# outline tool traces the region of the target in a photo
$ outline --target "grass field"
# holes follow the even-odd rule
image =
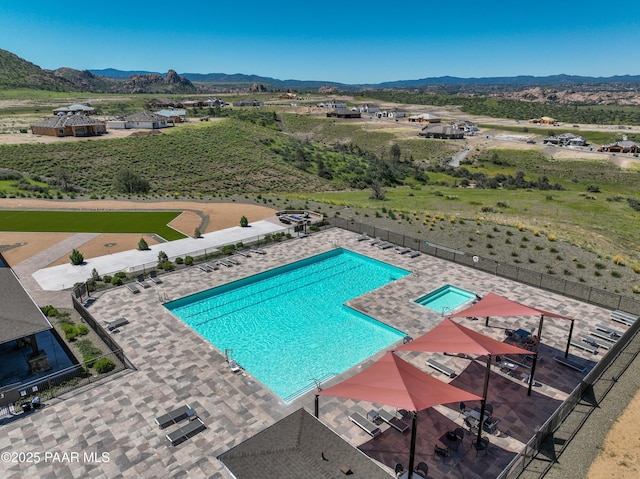
[[[0,215],[0,230],[18,232],[52,232],[93,233],[127,233],[156,234],[169,241],[185,238],[183,234],[167,226],[181,212],[86,212],[64,211],[31,211],[1,210]]]

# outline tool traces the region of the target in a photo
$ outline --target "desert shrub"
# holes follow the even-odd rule
[[[73,249],[71,254],[69,258],[73,266],[74,265],[81,265],[84,261],[84,256],[77,249]]]
[[[536,251],[540,251],[544,249],[544,247],[540,245],[535,245],[534,248]]]
[[[192,265],[194,260],[192,256],[187,255],[184,259],[184,263],[186,266],[190,266]]]
[[[101,281],[100,275],[99,275],[98,271],[94,268],[93,267],[91,274],[92,279],[95,281]]]
[[[235,249],[235,245],[226,245],[222,247],[221,252],[226,255],[230,255],[234,253]]]
[[[122,278],[118,276],[114,276],[111,280],[111,284],[115,285],[113,286],[118,286],[123,284],[123,280]]]
[[[554,254],[559,252],[559,250],[557,248],[553,247],[552,246],[549,250],[550,253],[554,253]]]
[[[550,241],[556,241],[556,235],[550,233],[550,234],[547,235],[547,239]]]
[[[54,307],[51,305],[46,305],[41,308],[41,310],[45,316],[50,317],[54,317],[59,315],[59,311]]]
[[[107,358],[101,358],[94,363],[93,367],[99,374],[103,374],[111,371],[115,369],[116,365],[111,359]]]
[[[611,276],[615,278],[620,278],[622,276],[620,272],[613,270],[615,271],[611,271]]]
[[[148,244],[145,240],[144,238],[141,238],[138,243],[138,250],[143,251],[149,250],[149,248]]]
[[[633,273],[640,273],[640,264],[635,264],[632,266],[632,270],[635,272]]]
[[[160,251],[158,254],[157,259],[158,257],[158,263],[162,263],[168,261],[168,256],[164,251]]]
[[[243,215],[240,219],[240,226],[243,227],[248,227],[248,222],[249,224],[247,217]]]
[[[606,265],[602,264],[603,263],[596,262],[594,265],[595,268],[599,270],[607,268],[606,267]]]
[[[202,234],[200,229],[196,227],[194,231],[194,238],[201,238]]]
[[[581,263],[576,263],[576,268],[581,269],[585,269],[585,265]]]
[[[104,283],[111,283],[112,281],[112,276],[108,275],[104,275],[102,278]]]
[[[169,261],[165,261],[163,262],[158,264],[158,268],[159,268],[165,271],[172,271],[175,267],[173,263]]]
[[[179,265],[184,263],[184,259],[180,257],[176,257],[178,258],[175,258],[175,263]]]
[[[638,294],[640,291],[640,287],[638,285],[634,285],[632,288],[632,292],[635,294]]]
[[[623,256],[617,255],[613,257],[613,263],[620,266],[624,266],[624,261],[622,257]]]

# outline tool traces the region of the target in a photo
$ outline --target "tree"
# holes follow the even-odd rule
[[[114,186],[115,190],[121,193],[130,194],[148,193],[150,189],[150,185],[148,181],[140,177],[135,173],[126,169],[124,170],[120,170],[116,175],[114,182]]]
[[[370,198],[378,200],[384,200],[386,196],[386,191],[381,181],[376,179],[370,182],[369,186],[372,191]]]
[[[83,264],[84,260],[84,256],[76,249],[73,249],[72,254],[71,252],[70,258],[72,265],[79,265]]]
[[[144,238],[141,238],[138,243],[138,250],[143,251],[149,250],[149,248],[148,244],[145,240]]]
[[[392,160],[397,163],[400,160],[401,156],[401,151],[400,147],[396,144],[394,143],[391,147],[390,151],[390,155]]]
[[[240,220],[240,226],[244,228],[244,227],[248,227],[248,219],[243,215]]]
[[[194,237],[197,238],[201,238],[202,235],[200,230],[197,226],[194,231]]]
[[[161,263],[168,261],[168,256],[164,251],[160,251],[158,254],[158,262]]]

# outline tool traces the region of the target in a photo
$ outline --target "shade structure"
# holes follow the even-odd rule
[[[487,318],[487,325],[489,316],[509,317],[507,316],[540,316],[538,328],[538,343],[536,344],[531,371],[529,378],[528,394],[530,395],[534,379],[538,355],[539,343],[542,337],[542,329],[544,316],[563,319],[571,321],[565,353],[565,358],[568,357],[569,348],[571,341],[574,323],[573,319],[566,316],[540,309],[527,306],[491,292],[475,304],[448,317],[464,317],[483,316]]]
[[[511,354],[530,354],[530,351],[497,340],[460,325],[449,318],[445,319],[431,330],[419,337],[399,347],[397,351],[446,352],[486,355]]]
[[[492,292],[490,292],[478,302],[467,308],[458,312],[449,315],[449,317],[471,317],[475,316],[484,317],[496,316],[500,317],[513,316],[523,316],[540,315],[571,320],[571,318],[555,313],[532,307],[527,306]]]
[[[436,405],[464,401],[481,400],[481,397],[450,385],[439,380],[402,359],[392,352],[387,352],[381,358],[359,373],[327,389],[317,392],[317,396],[333,396],[360,400],[402,408],[413,412],[409,465],[409,478],[413,473],[417,419],[417,412]]]
[[[478,431],[478,439],[481,435],[488,389],[490,368],[492,355],[505,354],[530,354],[530,351],[491,338],[461,325],[446,317],[442,322],[430,331],[398,348],[399,351],[443,352],[487,355],[486,369],[480,415],[480,425]]]

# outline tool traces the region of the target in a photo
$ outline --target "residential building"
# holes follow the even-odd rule
[[[104,121],[89,117],[88,115],[81,113],[62,113],[56,116],[48,118],[42,121],[31,124],[31,128],[32,134],[62,137],[69,136],[81,137],[102,135],[107,132],[107,127]]]

